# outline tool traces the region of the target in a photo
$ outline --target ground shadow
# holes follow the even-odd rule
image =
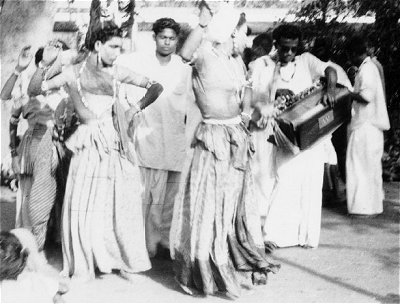
[[[276,260],[281,262],[282,264],[286,264],[299,269],[312,275],[320,278],[326,281],[340,286],[347,289],[358,293],[372,298],[382,303],[399,303],[400,298],[398,294],[392,294],[392,293],[385,295],[381,295],[359,287],[353,285],[342,281],[336,277],[331,277],[327,275],[323,274],[299,264],[282,257],[275,257]]]

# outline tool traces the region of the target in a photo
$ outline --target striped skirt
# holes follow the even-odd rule
[[[252,145],[248,131],[242,124],[209,124],[202,122],[198,128],[195,135],[193,156],[183,174],[183,182],[174,207],[174,213],[170,236],[171,255],[174,261],[174,268],[177,280],[183,289],[189,293],[217,294],[221,293],[229,297],[238,297],[241,292],[241,285],[251,285],[251,280],[256,281],[255,277],[264,276],[266,281],[267,272],[276,272],[280,266],[272,264],[267,258],[262,238],[260,219],[257,203],[254,197],[253,180],[249,161],[253,151]]]

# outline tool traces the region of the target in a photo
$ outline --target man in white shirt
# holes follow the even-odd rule
[[[139,121],[135,135],[135,145],[144,187],[143,207],[146,229],[146,239],[147,247],[150,257],[156,256],[158,250],[161,255],[168,255],[169,241],[169,231],[172,218],[174,200],[178,190],[180,175],[185,158],[186,149],[185,128],[187,101],[191,97],[190,93],[191,81],[191,68],[183,63],[180,57],[175,54],[180,28],[179,24],[169,18],[162,18],[153,23],[154,38],[156,45],[155,53],[151,54],[134,53],[121,56],[117,62],[162,84],[164,91],[154,103],[143,111]],[[141,89],[130,87],[126,91],[127,102],[135,102],[143,93]]]
[[[383,131],[388,130],[390,126],[386,105],[382,83],[378,69],[367,53],[367,44],[366,39],[360,36],[356,36],[351,38],[346,46],[347,54],[354,65],[358,66],[358,71],[356,75],[353,94],[353,114],[349,128],[349,134],[346,167],[347,171],[347,204],[349,214],[360,215],[375,215],[383,212],[383,197],[382,170],[381,159],[383,155],[384,140]]]
[[[275,164],[276,168],[276,181],[273,187],[271,198],[267,203],[266,220],[263,229],[265,242],[273,242],[279,247],[285,247],[298,245],[308,247],[317,247],[319,241],[322,198],[322,188],[324,164],[324,143],[319,143],[297,154],[276,148]],[[322,101],[332,105],[335,101],[334,89],[336,85],[337,75],[336,70],[324,62],[307,52],[296,56],[301,43],[301,32],[296,26],[285,24],[275,29],[273,35],[276,42],[278,61],[269,63],[269,81],[264,83],[265,100],[270,101],[261,106],[256,105],[264,119],[268,121],[273,109],[273,101],[279,96],[297,94],[312,86],[314,80],[322,76],[327,77],[327,90]]]

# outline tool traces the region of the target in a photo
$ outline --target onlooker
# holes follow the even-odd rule
[[[252,46],[251,48],[246,48],[245,51],[244,61],[246,66],[248,70],[252,70],[252,65],[253,63],[256,59],[269,54],[272,48],[272,38],[270,34],[268,33],[262,33],[257,36],[253,39]]]
[[[337,73],[337,82],[352,90],[352,86],[350,80],[342,67],[332,61],[333,40],[328,37],[317,37],[314,42],[311,53],[323,61],[329,63],[329,65],[335,68]],[[332,133],[331,141],[335,149],[337,162],[339,173],[341,178],[344,183],[346,182],[346,161],[347,139],[347,129],[349,121],[345,121],[336,131]],[[340,201],[344,201],[346,199],[336,190],[336,199]],[[328,176],[332,176],[333,174],[328,173]]]
[[[37,250],[38,249],[33,235],[27,229],[18,229],[10,232],[0,231],[0,276],[1,298],[2,302],[22,302],[53,303],[63,302],[61,294],[67,292],[67,287],[56,279],[44,271],[44,267],[46,263],[44,256],[40,256]]]
[[[367,54],[371,59],[371,60],[376,66],[379,72],[383,88],[385,99],[386,97],[386,92],[385,79],[384,70],[382,65],[378,60],[376,54],[376,47],[373,41],[372,42],[372,38],[371,38],[367,40]]]
[[[143,208],[146,231],[146,239],[147,249],[151,258],[158,254],[169,258],[169,233],[172,217],[174,201],[178,190],[181,173],[186,154],[185,133],[185,119],[187,104],[192,97],[190,93],[191,89],[191,68],[182,62],[182,60],[175,52],[180,32],[180,25],[171,18],[160,18],[153,25],[154,37],[156,48],[154,53],[133,53],[121,56],[117,59],[118,64],[136,71],[149,78],[157,81],[165,88],[157,101],[144,110],[139,120],[136,132],[136,148],[144,189]],[[134,103],[143,96],[144,89],[132,86],[128,86],[125,93],[128,102]]]
[[[383,212],[383,192],[382,169],[381,159],[383,155],[384,142],[383,131],[388,130],[390,125],[385,100],[383,87],[378,68],[376,66],[368,55],[368,46],[366,38],[361,36],[355,36],[350,38],[346,46],[346,50],[352,63],[359,67],[356,75],[353,95],[353,109],[354,113],[349,128],[349,136],[346,165],[347,175],[347,205],[349,214],[364,215],[375,215]]]

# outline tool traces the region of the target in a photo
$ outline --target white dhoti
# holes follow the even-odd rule
[[[324,163],[324,152],[323,142],[295,156],[278,149],[276,155],[277,179],[273,191],[269,210],[267,214],[266,221],[263,231],[265,241],[271,241],[275,243],[280,247],[286,247],[299,245],[304,246],[317,247],[319,242],[321,217],[322,194],[322,190]]]
[[[179,172],[165,170],[140,167],[142,182],[145,188],[143,196],[143,212],[145,223],[146,245],[150,257],[154,257],[157,252],[157,248],[158,244],[165,248],[169,248],[169,235],[173,213],[174,204],[175,198],[179,188],[180,177],[181,173]]]
[[[356,129],[351,131],[349,138],[348,144],[346,164],[347,178],[347,199],[348,213],[355,214],[368,215],[383,213],[383,192],[382,169],[381,159],[383,154],[384,142],[383,132],[370,124],[366,123]]]
[[[254,181],[255,191],[255,195],[259,208],[262,224],[264,224],[269,207],[271,196],[275,181],[275,149],[273,144],[267,141],[267,139],[270,133],[267,130],[257,129],[251,132],[255,149],[255,153],[251,161],[252,163]]]

